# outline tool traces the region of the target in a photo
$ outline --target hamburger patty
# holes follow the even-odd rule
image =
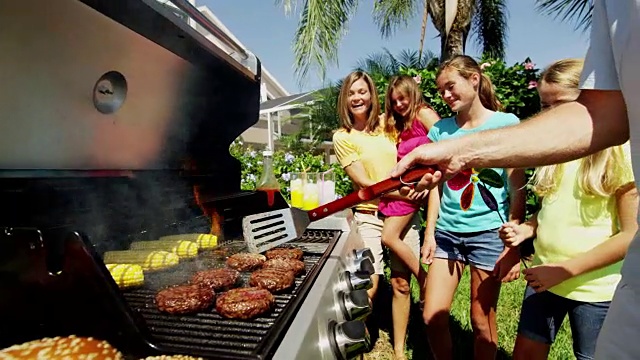
[[[290,247],[292,248],[276,248],[269,250],[265,254],[267,259],[284,258],[302,260],[303,256],[303,251],[300,249]]]
[[[301,261],[296,259],[284,258],[274,258],[268,260],[263,264],[263,268],[272,268],[284,270],[293,272],[295,276],[305,273],[305,264]]]
[[[274,268],[263,268],[252,273],[249,280],[249,285],[265,289],[273,293],[281,291],[290,288],[294,283],[294,273],[291,271]]]
[[[219,268],[215,269],[212,269],[196,272],[191,279],[191,283],[206,285],[216,291],[231,287],[236,283],[239,275],[238,271],[228,268]]]
[[[228,266],[239,271],[249,271],[254,270],[261,267],[264,262],[266,261],[266,257],[264,255],[251,253],[238,253],[229,257],[226,262],[227,266]]]
[[[275,302],[274,296],[267,290],[253,287],[247,288],[238,288],[230,290],[218,296],[216,303],[216,311],[221,315],[228,318],[246,319],[250,319],[268,311],[274,306]]]
[[[191,284],[189,285],[182,285],[170,287],[162,290],[157,293],[155,299],[157,306],[159,310],[171,314],[183,314],[196,312],[204,310],[212,305],[215,297],[215,293],[211,288],[197,284]]]

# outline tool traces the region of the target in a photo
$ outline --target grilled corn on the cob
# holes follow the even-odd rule
[[[207,234],[194,233],[190,234],[185,234],[171,235],[160,237],[160,240],[176,240],[195,241],[200,249],[208,249],[216,247],[218,238],[217,236],[212,234]]]
[[[179,257],[175,254],[171,252],[155,250],[124,250],[122,251],[109,251],[104,254],[104,262],[107,263],[132,264],[138,264],[145,270],[160,270],[179,264]]]
[[[188,258],[196,256],[198,252],[198,246],[196,242],[184,240],[155,240],[151,241],[137,241],[132,243],[130,247],[131,250],[162,250],[172,252],[182,258]]]
[[[141,286],[144,282],[144,277],[143,270],[141,266],[136,264],[105,264],[111,275],[115,281],[119,288],[123,288],[123,289],[137,286]]]

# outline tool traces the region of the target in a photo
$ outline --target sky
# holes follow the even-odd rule
[[[264,68],[273,75],[286,90],[292,94],[320,88],[325,84],[314,70],[310,71],[308,80],[301,85],[294,71],[294,58],[292,46],[299,17],[299,12],[287,16],[281,6],[276,4],[276,0],[197,0],[197,6],[206,5],[239,40],[243,44],[260,59]],[[511,64],[524,61],[528,56],[540,69],[554,61],[566,57],[582,57],[586,53],[588,34],[575,29],[574,23],[564,22],[551,16],[539,14],[535,8],[535,0],[507,0],[508,18],[507,63]],[[327,80],[334,81],[343,78],[356,66],[359,60],[386,48],[393,54],[398,54],[403,50],[418,50],[422,15],[418,14],[408,27],[400,29],[391,37],[387,39],[382,38],[372,16],[374,0],[362,0],[359,4],[356,14],[350,20],[347,31],[342,40],[338,53],[339,65],[331,64],[327,70]],[[430,21],[426,33],[425,48],[439,55],[440,41]],[[467,54],[478,57],[480,49],[472,36],[467,42]]]

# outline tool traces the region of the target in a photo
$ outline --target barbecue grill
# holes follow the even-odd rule
[[[243,251],[241,217],[289,206],[279,193],[270,205],[265,192],[240,190],[240,164],[228,153],[230,143],[259,119],[260,63],[254,55],[237,45],[185,0],[174,0],[175,9],[153,0],[58,0],[0,1],[0,132],[5,136],[0,144],[0,267],[0,348],[40,338],[67,335],[90,336],[106,340],[133,359],[156,354],[182,354],[219,359],[349,359],[368,349],[368,335],[362,319],[370,309],[365,289],[370,285],[371,257],[358,234],[350,210],[315,223],[292,245],[303,249],[306,273],[297,279],[292,290],[276,295],[276,309],[251,321],[227,319],[210,310],[190,315],[169,315],[158,311],[153,301],[156,292],[166,286],[184,283],[198,270],[221,266],[225,257],[208,249],[172,268],[146,273],[143,287],[120,289],[106,267],[102,256],[108,251],[128,249],[132,242],[152,240],[175,234],[217,234],[218,248],[230,253]],[[231,56],[195,30],[195,22],[233,50]]]

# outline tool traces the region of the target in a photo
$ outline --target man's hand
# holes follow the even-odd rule
[[[425,189],[433,189],[440,183],[447,180],[452,177],[464,168],[464,163],[457,154],[459,147],[453,147],[455,143],[449,140],[445,140],[435,143],[430,143],[419,146],[413,150],[399,161],[393,169],[391,173],[391,177],[398,177],[410,168],[417,164],[430,165],[437,165],[440,170],[430,174],[426,174],[419,182],[416,186],[416,191],[421,191]]]
[[[496,262],[493,272],[493,276],[503,282],[510,282],[516,280],[520,277],[520,256],[519,252],[517,248],[506,248],[501,254]]]
[[[538,266],[524,270],[525,278],[529,286],[530,286],[537,292],[545,291],[554,286],[572,277],[571,273],[561,264],[548,264]]]
[[[500,238],[507,247],[516,247],[522,243],[526,238],[524,233],[523,224],[518,224],[512,221],[503,224],[498,231]]]

